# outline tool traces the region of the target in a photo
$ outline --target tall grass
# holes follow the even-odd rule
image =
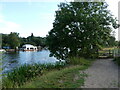
[[[87,77],[87,74],[82,72],[78,72],[81,70],[85,70],[87,67],[88,66],[77,65],[73,66],[72,66],[64,68],[60,70],[55,70],[48,73],[40,77],[36,77],[33,81],[28,82],[19,88],[43,88],[43,89],[44,90],[44,88],[52,88],[52,89],[55,88],[63,88],[63,89],[64,90],[64,88],[70,88],[70,89],[71,90],[71,88],[78,88],[79,87],[84,84],[84,77]]]
[[[91,61],[87,59],[80,57],[82,58],[78,57],[71,57],[68,59],[68,63],[74,65],[84,65],[89,66],[91,63]]]
[[[37,77],[35,76],[43,76],[43,73],[45,76],[45,72],[47,72],[56,69],[54,70],[58,70],[58,71],[63,68],[67,66],[75,65],[88,67],[92,62],[90,61],[92,60],[87,60],[84,58],[74,57],[72,57],[68,59],[68,64],[67,64],[64,62],[58,62],[55,64],[35,64],[29,65],[31,64],[21,66],[13,70],[13,71],[6,74],[6,77],[3,77],[3,83],[2,88],[14,88],[19,87],[27,82],[31,81],[33,79]]]
[[[17,87],[24,84],[26,81],[30,80],[35,77],[39,75],[42,75],[44,71],[48,71],[52,69],[60,69],[64,67],[65,67],[66,64],[63,62],[59,62],[55,64],[39,64],[25,65],[19,67],[13,70],[13,71],[6,74],[6,77],[3,77],[3,88],[7,88],[10,87],[8,88]]]

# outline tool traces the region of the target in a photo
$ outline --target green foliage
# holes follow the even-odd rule
[[[47,40],[46,42],[48,46],[51,53],[51,56],[54,56],[60,59],[65,59],[69,57],[70,56],[74,56],[89,57],[93,57],[98,55],[98,51],[103,43],[105,44],[109,39],[111,35],[110,34],[112,30],[111,30],[110,26],[111,24],[114,28],[118,28],[119,26],[116,22],[117,20],[113,18],[111,14],[107,8],[108,5],[104,2],[71,2],[69,3],[62,3],[59,5],[58,6],[59,8],[57,12],[56,10],[56,17],[53,23],[53,29],[50,31],[48,37],[47,35]]]
[[[22,47],[22,45],[27,44],[32,44],[32,45],[45,47],[46,45],[46,38],[44,37],[35,37],[32,32],[31,36],[29,36],[26,38],[22,37],[24,38],[20,37],[19,38],[19,34],[14,32],[9,33],[11,34],[2,34],[2,48],[4,46],[8,46],[12,48],[13,49],[15,49],[17,47]]]
[[[3,79],[3,87],[5,87],[9,86],[9,83],[12,83],[14,85],[11,87],[15,87],[14,86],[22,84],[27,80],[38,74],[41,74],[41,68],[37,67],[38,66],[25,65],[23,66],[22,66],[18,68],[13,70],[13,72],[8,73],[6,78]]]
[[[19,46],[20,46],[20,41],[19,34],[15,32],[11,32],[10,34],[2,34],[2,46],[9,46],[14,49]]]
[[[81,73],[78,71],[86,69],[86,66],[82,66],[78,65],[79,66],[72,66],[59,70],[52,71],[40,77],[38,77],[33,81],[27,83],[20,87],[23,88],[77,88],[83,85],[84,83],[84,77],[88,76],[84,73]],[[78,77],[77,79],[75,78]]]
[[[84,59],[86,58],[75,57],[71,57],[68,59],[68,63],[74,65],[82,65],[89,66],[90,65],[92,60]]]
[[[120,48],[120,40],[118,43],[118,47]]]
[[[8,35],[6,34],[2,34],[2,46],[9,46],[8,39],[9,41]]]
[[[18,88],[20,87],[35,88],[42,87],[40,88],[46,87],[44,88],[50,87],[48,88],[57,87],[63,87],[61,88],[68,87],[66,88],[71,87],[71,88],[76,87],[76,88],[81,86],[82,85],[83,85],[84,80],[84,76],[86,76],[86,74],[84,73],[79,73],[79,70],[83,70],[88,68],[92,61],[90,60],[86,60],[83,58],[74,58],[76,57],[70,59],[74,61],[67,66],[67,64],[63,62],[58,62],[55,64],[40,64],[26,65],[20,66],[20,67],[15,69],[11,72],[6,75],[3,79],[2,81],[3,83],[2,87],[5,88]],[[77,74],[77,77],[79,77],[81,78],[75,79]],[[73,66],[73,64],[75,65],[77,66]],[[72,63],[72,67],[71,65]],[[78,60],[75,60],[76,59]],[[65,69],[62,69],[63,68]]]
[[[25,44],[32,44],[32,45],[45,47],[47,45],[45,44],[46,38],[44,37],[35,37],[32,32],[31,36],[29,36],[26,38],[20,38],[21,40],[21,46]]]
[[[103,43],[103,46],[110,47],[117,46],[117,44],[115,40],[115,37],[111,36],[110,36],[108,40],[107,39],[106,43]]]
[[[7,76],[3,78],[3,88],[17,87],[24,84],[26,81],[30,80],[35,77],[43,74],[44,71],[48,71],[54,69],[60,69],[64,67],[65,67],[66,64],[62,62],[59,62],[55,64],[40,64],[26,65],[20,66],[20,67],[15,69],[11,72],[10,72],[6,75]]]
[[[120,67],[120,57],[115,57],[114,60]]]
[[[19,34],[17,33],[12,32],[8,35],[9,41],[8,42],[10,46],[10,47],[14,49],[20,45]]]

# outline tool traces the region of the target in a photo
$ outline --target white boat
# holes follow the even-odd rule
[[[0,49],[0,52],[7,52],[3,49]]]
[[[22,50],[25,51],[37,51],[38,50],[37,47],[29,44],[26,44],[22,46]]]

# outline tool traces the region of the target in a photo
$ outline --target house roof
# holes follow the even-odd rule
[[[36,47],[30,44],[26,44],[21,47]]]

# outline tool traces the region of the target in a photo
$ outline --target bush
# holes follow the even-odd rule
[[[115,61],[120,67],[120,57],[115,57],[113,61]]]
[[[84,59],[86,58],[75,57],[71,57],[68,59],[68,63],[74,65],[85,65],[89,66],[91,63],[91,61],[89,60]]]

